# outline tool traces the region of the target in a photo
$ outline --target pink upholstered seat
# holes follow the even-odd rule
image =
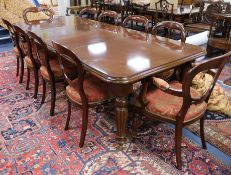
[[[166,93],[160,89],[156,89],[151,91],[147,92],[146,97],[149,102],[146,108],[150,112],[160,115],[172,120],[176,120],[177,115],[179,112],[182,106],[183,102],[183,98],[179,97]],[[188,121],[193,119],[204,113],[208,105],[204,102],[201,103],[196,105],[192,104],[187,113],[185,117],[185,121]],[[181,84],[177,82],[173,82],[168,84],[173,88],[178,89],[182,89],[182,84]],[[201,96],[200,95],[195,89],[191,88],[191,95],[193,98],[197,98]]]
[[[83,88],[88,99],[88,102],[93,102],[104,101],[104,100],[109,98],[109,96],[106,89],[105,83],[89,74],[88,73],[85,77],[84,83],[83,84]],[[77,79],[74,79],[71,83],[71,84],[66,87],[66,92],[68,97],[73,101],[79,103],[81,103],[81,98],[79,92],[77,83]]]

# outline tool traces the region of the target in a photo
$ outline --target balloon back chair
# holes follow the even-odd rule
[[[90,19],[97,20],[98,11],[94,8],[88,7],[87,7],[83,9],[79,12],[79,16],[82,17],[86,16],[89,20]]]
[[[103,22],[101,21],[107,22],[108,21],[107,18],[112,19],[113,20],[115,25],[119,24],[118,23],[118,18],[119,20],[118,13],[117,12],[109,10],[105,10],[107,11],[103,11],[100,15],[99,14],[98,21]]]
[[[226,54],[218,57],[213,58],[190,69],[186,73],[183,80],[182,84],[176,81],[172,82],[167,82],[160,78],[152,77],[146,79],[142,81],[142,89],[140,93],[137,98],[137,102],[134,108],[137,112],[144,114],[144,116],[148,117],[152,119],[156,119],[165,122],[171,123],[175,125],[175,142],[176,156],[177,168],[180,169],[182,168],[181,156],[181,152],[182,130],[184,126],[188,125],[200,120],[200,132],[202,144],[202,148],[206,150],[206,145],[204,133],[204,120],[203,116],[207,108],[207,104],[211,93],[220,74],[224,66],[229,60],[231,52]],[[198,73],[208,71],[213,77],[213,82],[211,82],[210,86],[205,93],[201,94],[191,87],[193,79]],[[133,132],[136,133],[137,128],[134,124]],[[150,86],[150,81],[154,83],[155,86]],[[137,121],[136,117],[133,122]]]
[[[46,84],[50,82],[51,88],[51,101],[50,116],[54,115],[55,104],[56,100],[56,83],[63,82],[64,82],[64,79],[61,68],[59,64],[58,59],[56,54],[50,50],[48,48],[44,41],[38,36],[34,33],[29,31],[28,32],[29,37],[30,35],[31,41],[35,46],[38,57],[38,59],[40,66],[39,70],[43,80],[43,94],[41,103],[43,104],[45,100],[46,92]],[[73,66],[69,64],[68,74],[69,72],[70,76],[74,76],[76,74],[73,70]]]
[[[153,27],[152,32],[153,35],[156,36],[160,34],[162,36],[176,40],[180,39],[182,43],[185,43],[186,39],[186,31],[183,25],[180,23],[173,21],[163,21],[158,23]],[[163,73],[158,74],[158,77],[163,79],[168,80],[175,74],[176,69],[170,69],[170,70],[162,72]]]
[[[129,22],[131,23],[130,25],[133,30],[134,28],[134,27],[133,23],[135,22],[136,24],[141,23],[143,25],[143,29],[142,30],[146,32],[148,32],[149,26],[149,21],[146,17],[138,15],[130,15],[124,19],[122,26],[124,27],[128,27]]]
[[[30,77],[30,72],[31,70],[34,71],[35,82],[34,97],[35,98],[37,98],[38,88],[39,81],[38,74],[38,64],[37,57],[35,53],[34,49],[31,44],[30,39],[26,32],[17,26],[13,26],[16,34],[16,45],[19,52],[21,63],[21,69],[20,80],[20,84],[23,80],[24,68],[24,62],[26,63],[27,71],[27,80],[26,87],[27,91],[29,89]]]
[[[4,19],[1,19],[5,25],[6,25],[11,37],[13,44],[14,48],[13,49],[14,54],[16,55],[17,65],[16,76],[20,75],[19,74],[19,67],[20,55],[16,45],[16,35],[14,29],[13,24],[11,24],[8,20]]]
[[[107,87],[105,83],[84,70],[83,64],[75,54],[67,48],[53,41],[53,45],[58,55],[60,65],[62,69],[65,80],[67,82],[66,93],[68,100],[68,114],[66,122],[65,129],[66,130],[68,129],[71,113],[71,104],[74,104],[83,109],[82,116],[82,125],[80,141],[79,146],[83,147],[87,130],[88,120],[88,108],[94,106],[107,102],[108,99],[110,99],[110,94]],[[73,71],[77,73],[75,77],[70,77],[68,74],[68,64],[73,64],[75,68]]]

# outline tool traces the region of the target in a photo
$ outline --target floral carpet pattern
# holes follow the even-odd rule
[[[152,122],[145,123],[143,129],[149,128],[150,131],[145,135],[134,139],[130,139],[127,143],[121,144],[116,141],[115,113],[111,105],[102,106],[98,109],[90,109],[89,118],[88,130],[84,147],[80,149],[78,146],[80,136],[81,124],[81,111],[77,108],[73,108],[69,131],[64,131],[64,126],[67,114],[67,104],[62,84],[58,87],[57,94],[58,94],[54,116],[49,116],[50,102],[50,95],[47,96],[45,104],[40,105],[41,97],[40,93],[37,100],[33,100],[33,82],[29,90],[25,91],[25,79],[23,84],[19,84],[15,74],[16,66],[16,60],[14,56],[11,52],[0,53],[0,158],[0,174],[21,174],[25,175],[40,174],[85,174],[89,175],[94,174],[161,174],[165,175],[182,174],[231,174],[231,167],[222,163],[211,154],[201,148],[190,140],[184,137],[182,143],[182,156],[183,166],[182,171],[178,171],[175,167],[174,134],[174,129],[165,124]],[[133,114],[131,112],[128,118],[132,118]],[[39,90],[41,93],[41,86]]]
[[[220,80],[224,81],[224,84],[231,86],[231,60],[230,62],[226,64],[226,65],[223,69],[221,74],[219,78]]]
[[[216,113],[208,112],[207,111],[205,118],[205,133],[206,141],[217,147],[219,149],[230,156],[231,156],[231,118],[225,115]],[[200,127],[199,122],[196,123],[188,126],[188,128],[193,132],[194,132],[199,135],[200,133]]]

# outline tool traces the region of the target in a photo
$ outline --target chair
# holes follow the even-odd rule
[[[17,63],[16,76],[20,75],[19,74],[19,65],[20,67],[19,63],[20,55],[16,45],[16,36],[13,26],[9,21],[5,19],[1,19],[5,25],[6,25],[11,37],[13,44],[14,48],[13,49],[14,54],[15,52]]]
[[[88,108],[101,104],[105,102],[110,98],[109,94],[108,89],[105,83],[84,70],[83,64],[75,54],[64,46],[61,45],[53,41],[52,43],[56,51],[59,56],[59,62],[63,72],[65,79],[68,84],[66,88],[66,93],[68,100],[68,114],[66,122],[65,129],[66,130],[68,129],[71,113],[71,105],[74,104],[83,109],[82,118],[82,125],[80,141],[79,146],[83,147],[87,130],[88,120]],[[70,77],[68,74],[68,63],[74,64],[74,69],[71,69],[79,74],[74,77]]]
[[[99,0],[90,0],[90,6],[91,8],[95,8],[96,10],[100,9],[100,5],[101,1]],[[87,4],[88,6],[88,3]]]
[[[177,40],[179,38],[175,38],[175,35],[173,34],[180,33],[180,36],[181,42],[185,42],[186,38],[186,31],[183,25],[180,23],[173,21],[163,21],[158,23],[153,27],[152,32],[155,35],[157,35],[158,30],[162,29],[167,30],[167,36],[165,33],[164,37],[165,37]],[[166,34],[166,31],[165,32]]]
[[[131,6],[132,10],[131,10],[133,15],[144,15],[150,5],[150,2],[143,2],[138,0],[136,1],[132,1]]]
[[[51,22],[53,19],[54,13],[51,9],[47,8],[46,8],[31,7],[26,9],[23,12],[23,18],[26,24],[34,24],[39,23],[44,21]],[[48,18],[41,19],[37,19],[31,20],[28,18],[28,15],[31,13],[40,13],[42,12],[46,14]]]
[[[211,93],[219,76],[221,71],[224,66],[229,60],[231,52],[227,53],[227,54],[217,57],[211,59],[188,70],[185,75],[182,84],[176,81],[168,83],[162,79],[154,77],[148,78],[142,81],[142,88],[141,92],[137,98],[137,103],[134,109],[138,112],[143,114],[147,117],[170,123],[175,124],[175,142],[176,156],[177,168],[180,169],[182,168],[181,157],[181,151],[182,131],[183,127],[190,124],[200,120],[200,127],[202,146],[203,149],[206,149],[206,144],[204,134],[204,120],[203,116],[207,108],[207,104]],[[208,89],[205,93],[201,95],[194,89],[190,87],[193,79],[198,73],[208,71],[213,77],[213,81]],[[151,80],[157,88],[153,87],[154,86],[150,87],[148,83]],[[132,132],[136,132],[136,127],[135,125]],[[215,68],[216,72],[209,71]]]
[[[106,21],[105,17],[106,18],[107,17],[114,20],[114,24],[117,25],[118,23],[118,18],[119,20],[118,13],[117,12],[109,10],[105,10],[107,11],[103,11],[100,15],[99,14],[98,21]]]
[[[149,21],[146,17],[138,15],[129,15],[129,16],[125,18],[122,25],[123,27],[127,27],[128,26],[128,22],[131,22],[131,27],[133,30],[133,22],[137,23],[135,24],[139,23],[142,23],[144,27],[144,29],[142,28],[143,29],[138,28],[138,30],[145,30],[143,31],[148,32],[149,25]]]
[[[37,56],[38,54],[38,59],[40,66],[39,70],[43,80],[43,94],[41,103],[43,104],[45,100],[46,92],[46,86],[47,82],[50,83],[51,87],[51,102],[50,115],[53,116],[54,114],[55,105],[56,97],[56,83],[63,82],[64,82],[64,79],[60,65],[59,66],[57,55],[49,50],[47,46],[41,38],[34,33],[29,31],[28,30],[28,34],[31,39],[31,42],[35,45]],[[70,76],[75,76],[76,73],[72,71],[73,66],[69,64],[69,67],[68,72]]]
[[[189,21],[192,21],[187,24],[185,24],[185,27],[188,32],[199,33],[197,32],[209,31],[210,29],[210,25],[213,19],[213,14],[217,13],[221,13],[222,11],[222,6],[218,3],[213,3],[209,5],[208,6],[205,12],[204,11],[202,17],[198,18],[197,22],[192,19],[189,19]],[[192,18],[192,15],[190,15],[190,18]]]
[[[23,30],[17,26],[13,26],[15,31],[16,37],[16,45],[19,52],[21,63],[21,69],[20,80],[20,84],[23,80],[24,70],[24,62],[26,63],[27,71],[27,77],[26,90],[30,89],[29,88],[30,78],[30,71],[34,71],[35,82],[34,97],[35,98],[37,98],[38,88],[39,81],[38,74],[38,63],[36,57],[37,59],[36,53],[35,55],[33,48],[35,47],[32,47],[29,36]]]
[[[23,21],[23,10],[29,7],[35,6],[34,5],[34,3],[30,0],[1,0],[0,3],[0,17],[5,19],[9,21],[11,24],[15,24],[19,22]],[[30,19],[42,19],[47,16],[46,15],[42,13],[36,13],[36,15],[30,15]],[[0,26],[6,27],[2,21],[0,19]]]
[[[185,43],[186,39],[186,32],[184,26],[180,23],[173,21],[164,21],[156,24],[156,26],[154,26],[152,30],[152,34],[155,36],[161,33],[161,37],[162,36],[173,39],[177,40],[180,39],[182,43]],[[157,76],[165,80],[168,80],[175,74],[176,70],[177,69],[170,69],[170,70],[162,72],[155,76]],[[180,34],[180,37],[177,36]]]
[[[227,14],[231,14],[231,4],[229,4],[226,6],[225,13]]]
[[[89,7],[85,7],[87,8],[82,9],[79,14],[80,17],[84,17],[82,16],[87,15],[87,18],[97,20],[98,11],[94,8]]]
[[[211,54],[213,49],[218,49],[223,52],[223,53],[231,50],[230,34],[231,26],[231,16],[229,15],[226,16],[226,14],[214,14],[214,18],[210,26],[210,30],[208,39],[207,48],[207,52],[209,57]]]
[[[189,21],[186,23],[196,23],[202,21],[204,8],[205,6],[205,2],[202,0],[192,0],[191,7],[192,5],[192,8],[189,15]],[[193,12],[195,8],[199,8],[199,12],[197,13],[194,12],[193,14]]]
[[[173,12],[174,4],[170,3],[166,0],[159,0],[159,1],[155,3],[156,13],[156,21],[155,21],[156,23],[161,21],[168,20],[172,20],[173,18]]]

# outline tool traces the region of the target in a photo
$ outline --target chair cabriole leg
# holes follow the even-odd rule
[[[21,67],[19,68],[21,68],[20,73],[19,83],[21,84],[23,82],[24,70],[24,62],[23,58],[20,58]]]
[[[64,130],[68,130],[70,120],[71,112],[71,103],[68,99],[68,116],[67,117],[65,126]]]
[[[203,116],[200,120],[200,134],[201,138],[202,146],[203,149],[207,149],[205,138],[204,131],[204,118]]]
[[[175,141],[176,157],[177,167],[180,171],[182,169],[181,154],[181,149],[182,133],[182,127],[178,124],[176,124],[175,131]]]
[[[30,70],[31,69],[27,68],[27,77],[26,90],[30,89],[29,88],[30,78]]]
[[[53,116],[54,114],[55,105],[56,97],[56,90],[55,83],[53,80],[51,83],[51,103],[50,116]]]
[[[19,56],[16,56],[17,64],[16,76],[20,75],[19,74]]]
[[[34,99],[38,98],[37,97],[38,91],[39,81],[39,77],[37,68],[35,68],[34,71],[35,81],[34,94]]]
[[[81,139],[80,137],[80,140],[79,147],[83,147],[84,143],[87,130],[88,120],[88,107],[83,107],[82,122]]]
[[[43,104],[45,100],[46,92],[46,82],[43,78],[43,92],[41,104]]]

